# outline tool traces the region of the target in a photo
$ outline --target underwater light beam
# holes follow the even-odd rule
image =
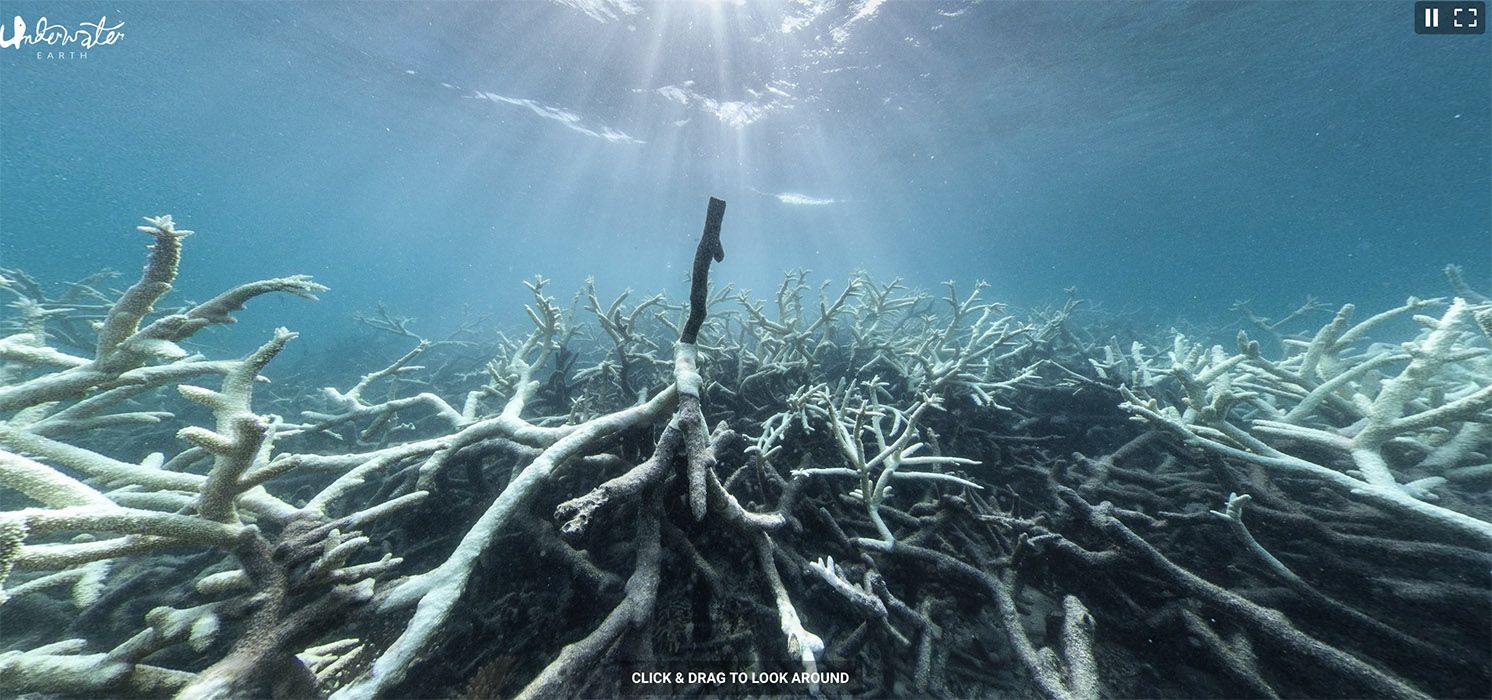
[[[506,104],[524,107],[539,117],[557,122],[573,131],[612,143],[621,143],[642,144],[646,142],[606,125],[600,125],[594,128],[585,125],[581,116],[573,111],[540,103],[532,99],[508,97],[491,92],[475,91],[471,98],[487,100],[496,103]]]
[[[819,198],[797,193],[787,192],[770,194],[784,204],[806,206],[821,206],[835,204],[840,202],[840,200],[829,198]]]

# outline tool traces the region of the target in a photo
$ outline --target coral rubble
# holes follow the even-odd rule
[[[17,270],[0,270],[0,291],[11,297],[0,364],[0,693],[47,696],[330,697],[795,694],[948,697],[1037,694],[1050,698],[1287,696],[1482,697],[1492,683],[1488,568],[1492,568],[1492,306],[1449,268],[1455,300],[1416,299],[1353,324],[1350,304],[1309,335],[1290,332],[1320,308],[1314,303],[1275,323],[1246,312],[1280,353],[1239,332],[1234,351],[1181,334],[1128,337],[1077,301],[1020,316],[984,299],[984,285],[936,296],[858,274],[837,290],[792,271],[767,300],[710,281],[711,264],[724,261],[723,202],[711,199],[686,305],[659,296],[603,302],[589,282],[567,308],[535,277],[525,334],[425,339],[387,309],[360,318],[392,353],[344,389],[319,385],[317,375],[278,377],[274,359],[297,335],[282,328],[242,359],[207,359],[182,344],[262,295],[283,292],[310,299],[327,290],[302,275],[243,284],[202,303],[163,311],[192,234],[164,215],[138,228],[155,240],[139,280],[117,293],[96,275],[56,291]]]

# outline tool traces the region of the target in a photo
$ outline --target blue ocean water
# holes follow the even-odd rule
[[[1442,269],[1457,264],[1471,288],[1492,289],[1492,53],[1488,37],[1416,34],[1414,2],[1009,2],[966,0],[578,0],[306,2],[0,0],[0,605],[0,696],[385,697],[817,696],[911,697],[1489,697],[1492,458],[1488,303],[1403,302],[1452,293]],[[726,199],[723,260],[710,267],[710,293],[749,288],[769,308],[786,271],[809,267],[831,297],[857,270],[935,292],[927,297],[864,284],[839,317],[790,292],[763,319],[747,301],[710,307],[705,333],[677,332],[683,309],[641,301],[656,290],[682,301],[709,197]],[[299,273],[330,287],[316,304],[280,292],[251,298],[236,327],[194,328],[171,311],[247,282]],[[154,219],[157,255],[131,293],[149,243],[140,217],[166,214],[189,230],[173,291],[135,333],[176,248],[170,223]],[[577,290],[591,279],[602,306],[630,287],[633,321],[593,317]],[[1312,334],[1344,303],[1389,321]],[[121,273],[90,296],[62,286],[107,266]],[[1280,329],[1244,313],[1280,318],[1311,298],[1309,318]],[[979,280],[1009,318],[963,296]],[[378,315],[409,318],[407,333],[366,327]],[[668,681],[669,670],[749,679]],[[833,672],[835,678],[787,681],[785,669]],[[538,274],[553,281],[537,301],[524,284]],[[969,302],[940,304],[945,279]]]
[[[105,266],[133,273],[147,239],[132,230],[141,216],[168,213],[193,230],[178,287],[190,299],[265,276],[307,273],[333,288],[319,304],[261,299],[230,342],[257,343],[274,324],[332,337],[380,302],[434,336],[476,311],[521,321],[522,278],[543,273],[565,294],[592,275],[603,291],[669,289],[678,297],[708,195],[728,200],[721,282],[768,292],[786,268],[807,267],[832,280],[860,268],[929,288],[946,279],[991,282],[993,297],[1028,305],[1060,301],[1067,286],[1095,303],[1181,315],[1222,316],[1243,298],[1262,313],[1281,313],[1308,296],[1382,309],[1410,294],[1443,295],[1442,266],[1459,263],[1478,287],[1492,277],[1491,57],[1487,37],[1416,36],[1408,2],[1197,3],[755,2],[568,0],[564,2],[0,2],[0,15],[121,24],[122,40],[67,59],[26,47],[0,50],[0,263],[48,280],[72,279]]]

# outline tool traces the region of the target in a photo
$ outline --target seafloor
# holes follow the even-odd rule
[[[1492,684],[1492,495],[1492,303],[1447,269],[1448,286],[1394,308],[1235,309],[1247,329],[1219,344],[1217,328],[1176,329],[1069,301],[1058,308],[1012,311],[968,283],[927,291],[863,275],[831,285],[794,271],[765,299],[736,293],[712,228],[679,261],[695,260],[693,300],[553,289],[535,277],[524,329],[473,321],[447,337],[421,338],[393,307],[362,315],[364,331],[321,358],[274,359],[297,334],[281,329],[246,357],[213,354],[205,329],[271,310],[257,296],[327,292],[306,276],[251,282],[191,305],[170,294],[179,265],[191,265],[192,239],[164,216],[139,227],[155,241],[139,279],[96,276],[66,283],[1,269],[0,414],[0,695],[48,697],[543,697],[763,695],[905,697],[1486,697]]]

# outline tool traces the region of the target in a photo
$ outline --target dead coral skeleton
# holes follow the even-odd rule
[[[13,588],[10,598],[73,579],[76,603],[85,609],[100,597],[110,561],[190,545],[214,547],[235,554],[243,570],[217,580],[246,576],[259,586],[258,597],[274,594],[273,604],[258,599],[243,639],[260,639],[246,657],[233,656],[199,676],[145,664],[144,657],[183,641],[200,650],[211,644],[223,616],[244,617],[243,600],[229,598],[182,610],[160,607],[145,617],[148,627],[105,654],[81,654],[87,640],[70,640],[0,655],[0,686],[15,692],[104,692],[127,687],[139,692],[180,691],[187,696],[213,696],[221,690],[201,690],[205,684],[222,684],[238,695],[255,694],[270,673],[292,670],[293,645],[305,636],[303,618],[331,613],[331,603],[287,600],[292,590],[325,602],[333,596],[364,601],[372,597],[377,578],[400,563],[388,555],[375,563],[353,564],[349,560],[369,543],[356,528],[421,500],[427,494],[416,492],[334,519],[301,510],[266,491],[262,484],[285,473],[288,461],[271,459],[279,418],[252,411],[253,390],[262,370],[296,334],[281,328],[259,349],[237,361],[208,361],[189,354],[177,344],[210,324],[232,323],[230,314],[258,295],[281,291],[308,298],[326,289],[302,276],[247,283],[198,305],[145,322],[175,279],[187,230],[176,229],[170,216],[150,217],[139,230],[156,239],[141,278],[113,302],[97,328],[98,339],[91,359],[47,350],[38,328],[5,338],[11,382],[0,391],[0,403],[9,416],[0,427],[0,482],[39,505],[0,513],[0,527],[7,535],[0,571],[53,571]],[[57,439],[116,426],[158,422],[175,417],[170,412],[105,413],[112,408],[160,387],[174,387],[180,395],[211,410],[214,427],[185,426],[176,434],[198,458],[212,462],[204,475],[170,470],[159,453],[133,464]],[[280,530],[278,546],[304,549],[292,561],[270,555],[272,545],[260,525]],[[219,376],[220,388],[209,389],[194,383]],[[66,531],[85,534],[68,542],[56,537]],[[231,587],[211,586],[211,593],[229,592]]]
[[[1468,478],[1487,472],[1492,434],[1487,419],[1492,408],[1492,352],[1487,345],[1492,336],[1477,320],[1490,313],[1456,297],[1438,317],[1414,313],[1442,304],[1442,300],[1410,298],[1405,304],[1352,324],[1353,305],[1346,305],[1308,341],[1287,341],[1285,357],[1265,358],[1258,343],[1240,331],[1235,352],[1194,343],[1179,335],[1163,363],[1147,365],[1147,374],[1172,376],[1185,392],[1181,403],[1166,406],[1139,390],[1123,389],[1124,408],[1148,423],[1169,432],[1189,446],[1270,469],[1317,478],[1362,499],[1385,506],[1425,522],[1453,530],[1487,545],[1492,544],[1492,523],[1437,504],[1436,489],[1452,478]],[[1364,343],[1374,328],[1399,317],[1410,317],[1424,329],[1418,336],[1395,347]],[[1350,463],[1349,469],[1335,466],[1338,460]]]
[[[808,270],[791,271],[769,300],[708,282],[712,262],[721,262],[724,203],[712,199],[695,256],[688,304],[624,292],[607,303],[589,280],[566,308],[540,276],[528,281],[527,330],[483,346],[464,325],[459,340],[425,341],[388,308],[360,320],[403,346],[345,387],[301,386],[263,397],[271,362],[296,335],[284,329],[238,360],[207,360],[181,343],[258,296],[279,291],[310,298],[325,289],[303,276],[248,283],[203,303],[160,313],[190,233],[157,216],[139,229],[156,240],[139,281],[114,294],[94,275],[55,295],[18,270],[0,272],[16,315],[0,345],[0,483],[25,501],[0,514],[0,606],[62,595],[92,620],[116,610],[156,573],[122,576],[183,550],[209,553],[166,568],[165,599],[116,640],[52,638],[0,653],[0,689],[14,693],[363,698],[407,695],[443,673],[455,688],[513,649],[478,656],[440,653],[474,626],[490,639],[527,641],[541,664],[503,662],[499,692],[530,697],[616,693],[621,663],[665,665],[670,654],[708,654],[754,671],[857,669],[852,693],[949,697],[1033,691],[1059,699],[1137,692],[1101,655],[1200,655],[1216,676],[1177,675],[1176,694],[1304,694],[1311,680],[1276,670],[1255,647],[1309,662],[1360,694],[1411,698],[1477,683],[1475,633],[1459,629],[1456,615],[1435,616],[1422,639],[1375,618],[1400,614],[1371,592],[1341,591],[1303,560],[1361,573],[1422,606],[1475,608],[1481,588],[1424,580],[1413,560],[1485,572],[1486,552],[1454,541],[1492,533],[1467,490],[1488,481],[1492,310],[1451,270],[1457,301],[1416,300],[1353,325],[1350,306],[1306,339],[1287,331],[1319,307],[1311,302],[1276,322],[1246,313],[1284,349],[1274,360],[1242,334],[1235,353],[1178,335],[1162,353],[1153,338],[1097,338],[1072,323],[1078,299],[1022,320],[983,298],[985,285],[937,296],[856,274],[841,287],[811,284]],[[1258,579],[1235,592],[1206,567],[1238,551]],[[122,460],[122,447],[172,425],[179,450]],[[1395,320],[1413,318],[1425,330],[1400,346],[1370,342]],[[532,555],[569,583],[556,592],[520,570]],[[1376,506],[1430,528],[1423,542],[1382,533],[1398,524]],[[558,616],[592,620],[590,628],[534,634]],[[211,426],[183,422],[188,402],[209,409]],[[1097,459],[1049,446],[1109,444]],[[1325,625],[1297,612],[1300,600],[1331,617]],[[1153,646],[1125,646],[1124,628],[1149,636]],[[1450,664],[1450,680],[1417,672]],[[806,682],[793,692],[840,692]],[[1389,564],[1363,563],[1389,550]],[[1333,625],[1361,633],[1344,641]]]

